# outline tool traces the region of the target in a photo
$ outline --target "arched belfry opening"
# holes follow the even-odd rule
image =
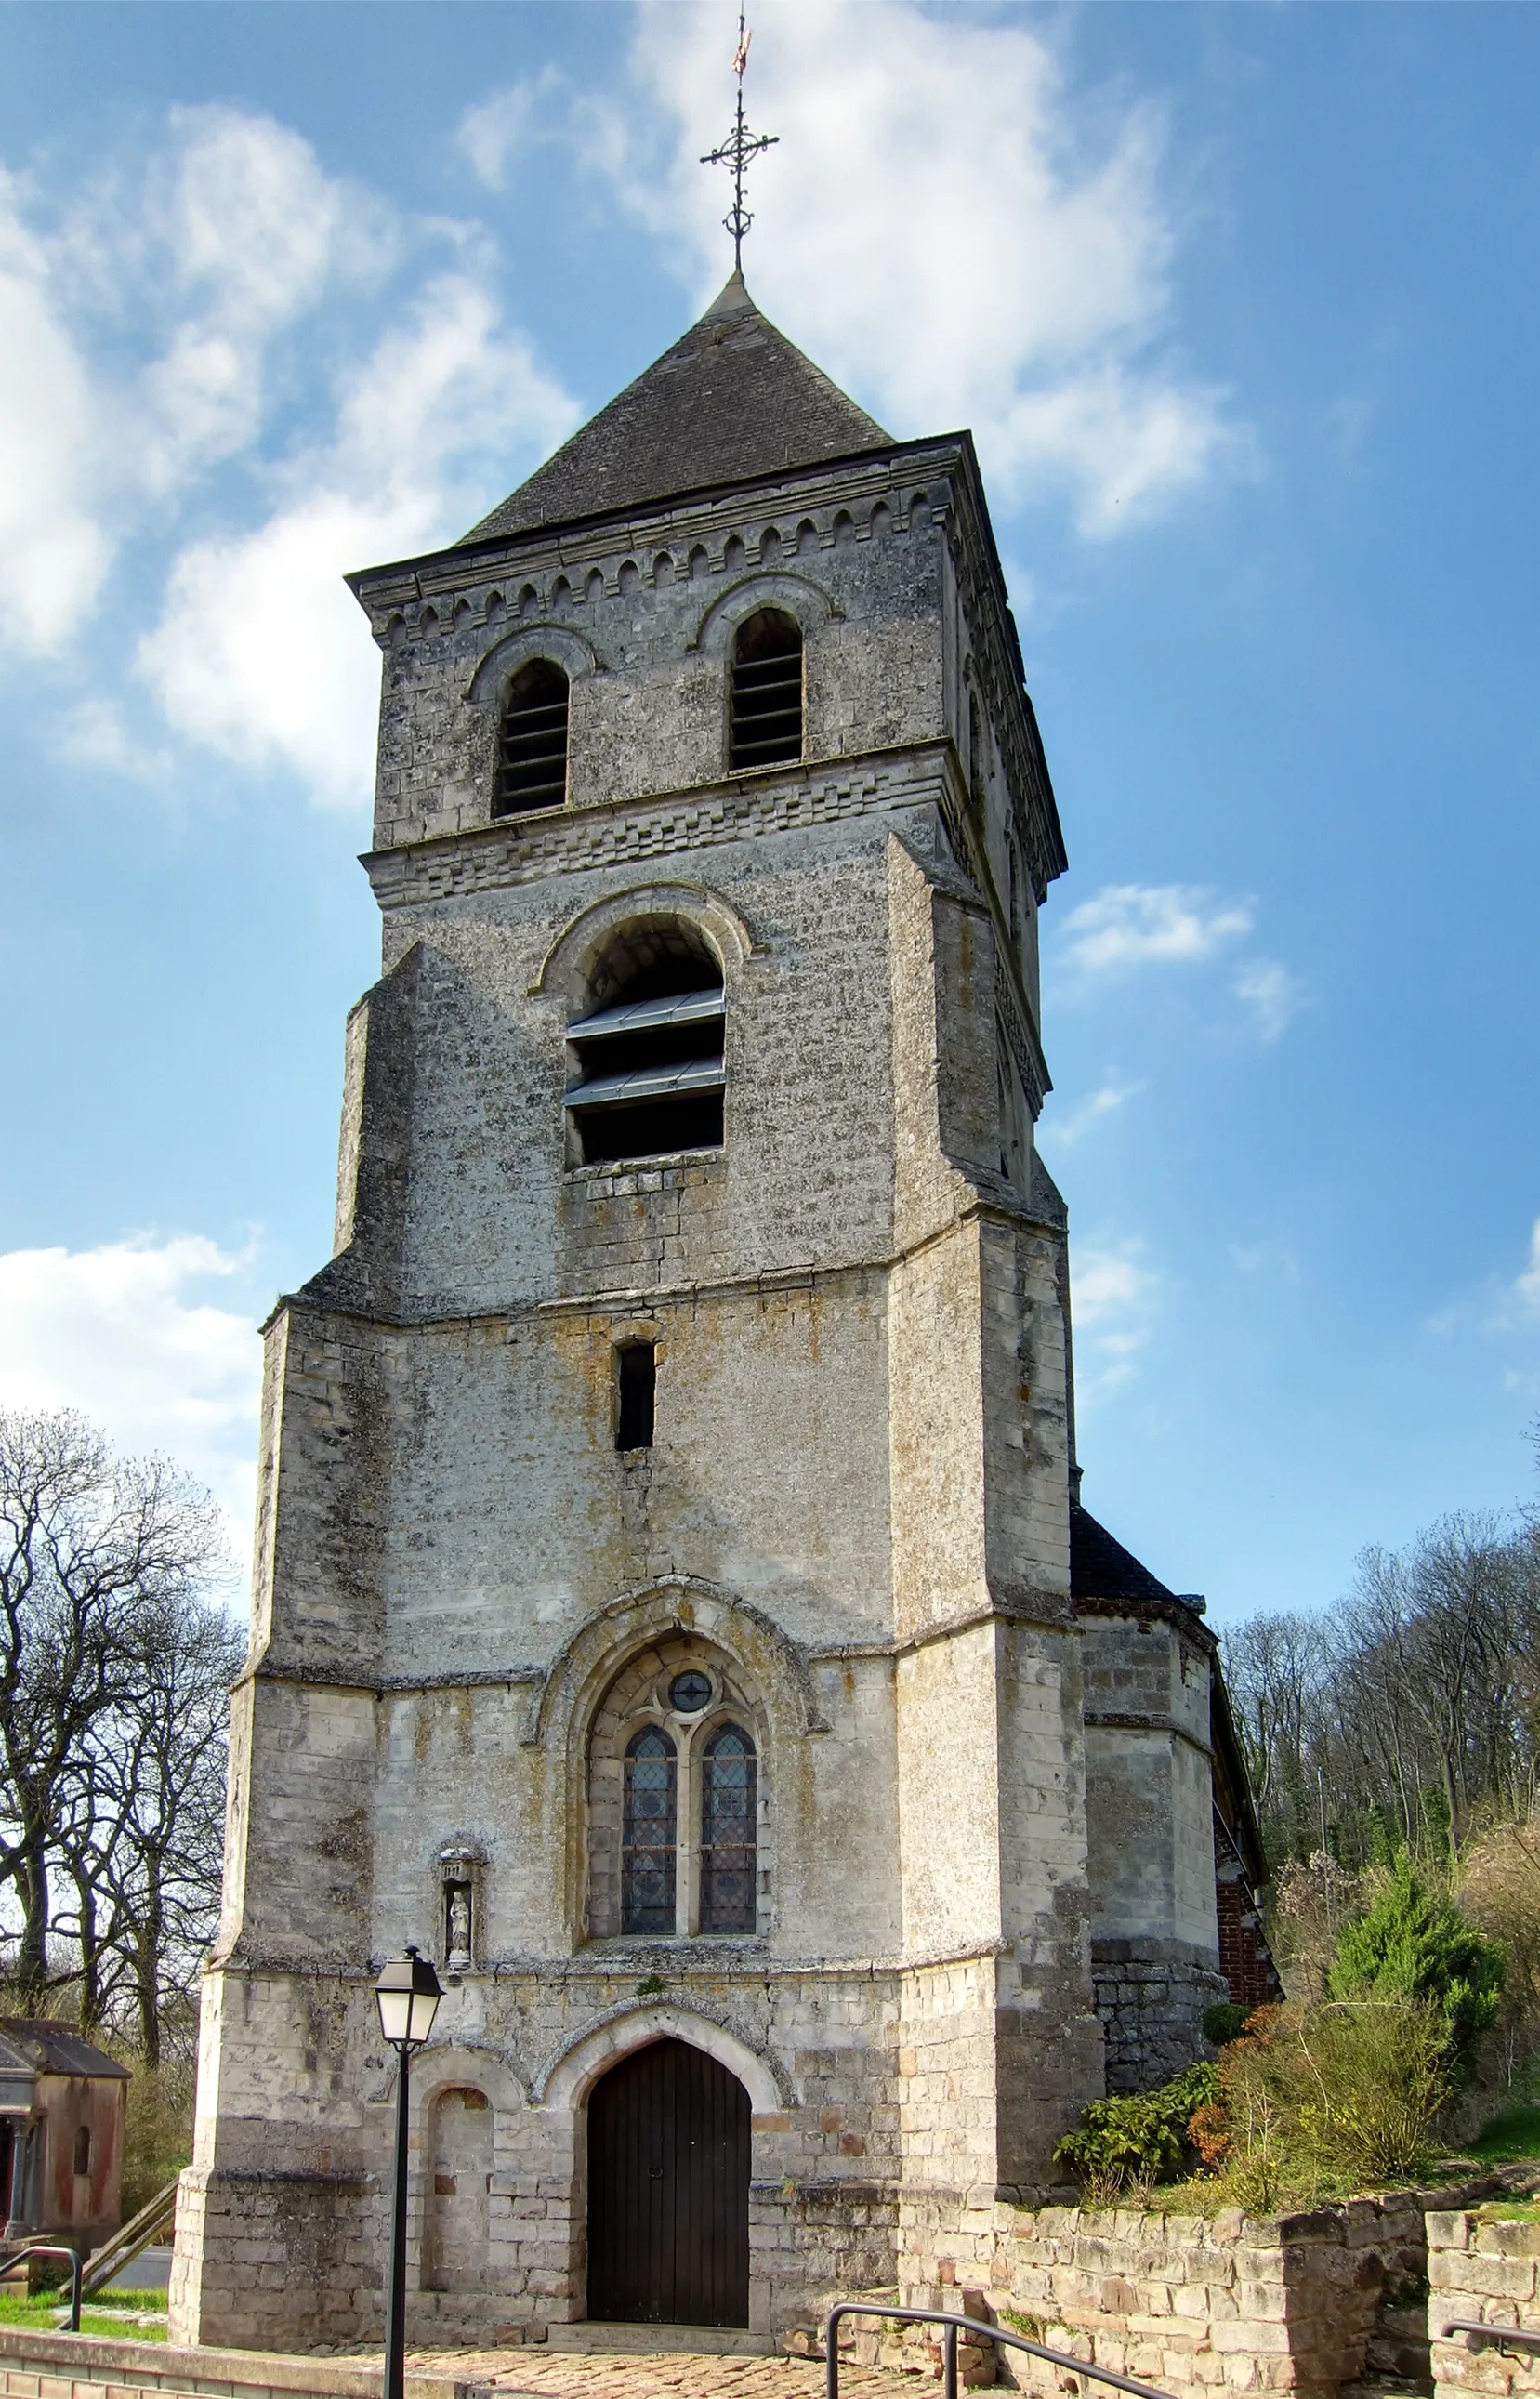
[[[570,688],[568,676],[560,665],[547,658],[531,659],[514,674],[506,691],[499,729],[498,760],[492,812],[495,819],[564,805],[567,789]]]
[[[803,634],[796,619],[782,609],[768,607],[757,610],[737,628],[732,648],[730,696],[730,766],[734,770],[800,760],[804,742]]]
[[[742,2083],[714,2057],[685,2041],[664,2037],[623,2057],[595,2083],[588,2107],[588,2314],[590,2321],[741,2326],[749,2324],[750,2104]]]
[[[649,917],[617,928],[589,971],[588,1002],[569,1024],[567,1037],[576,1056],[580,1077],[567,1091],[566,1104],[584,1165],[721,1147],[723,1136],[725,996],[721,961],[698,928],[682,917]]]

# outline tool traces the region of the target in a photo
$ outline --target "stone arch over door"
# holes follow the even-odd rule
[[[620,2057],[591,2087],[588,2110],[588,2311],[590,2321],[746,2326],[750,2320],[750,2101],[747,2089],[715,2055],[688,2042],[665,2036]]]
[[[489,2259],[490,2183],[493,2166],[493,2114],[486,2094],[471,2085],[452,2085],[439,2092],[431,2105],[426,2124],[426,2192],[424,2283],[432,2290],[479,2292],[486,2288]]]

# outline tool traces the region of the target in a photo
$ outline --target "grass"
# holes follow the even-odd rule
[[[1487,2125],[1476,2140],[1468,2145],[1469,2154],[1482,2163],[1495,2164],[1540,2159],[1540,2107],[1520,2105],[1505,2109]]]
[[[164,2291],[109,2290],[82,2303],[81,2332],[155,2342],[165,2342],[167,2297]],[[67,2321],[67,2295],[57,2290],[28,2297],[10,2292],[0,2292],[0,2324],[48,2333],[58,2331]],[[155,2319],[147,2323],[137,2320],[143,2315]]]

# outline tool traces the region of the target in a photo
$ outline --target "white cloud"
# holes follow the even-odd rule
[[[1139,1241],[1124,1241],[1111,1247],[1086,1246],[1071,1253],[1072,1310],[1074,1338],[1077,1400],[1092,1402],[1126,1383],[1135,1372],[1137,1357],[1148,1341],[1161,1290],[1161,1278],[1142,1264]]]
[[[1298,986],[1287,970],[1277,963],[1259,958],[1244,965],[1235,978],[1234,987],[1236,996],[1254,1010],[1263,1039],[1273,1040],[1282,1033],[1303,1004]]]
[[[250,766],[288,766],[324,802],[361,800],[370,790],[379,664],[365,621],[341,580],[344,571],[453,539],[570,427],[576,411],[517,332],[500,323],[488,249],[478,228],[405,218],[374,194],[326,172],[303,137],[271,118],[221,106],[173,111],[161,146],[137,161],[110,163],[43,237],[26,229],[19,187],[0,178],[0,629],[20,650],[57,650],[90,612],[118,542],[145,533],[177,540],[174,507],[196,492],[202,530],[172,553],[137,666],[175,733]],[[168,758],[130,738],[120,705],[94,684],[63,710],[58,745],[74,763],[155,782],[170,770]],[[340,300],[368,294],[403,261],[416,281],[372,314],[367,345]],[[237,458],[248,470],[240,483],[212,478]]]
[[[148,747],[135,739],[119,707],[108,698],[83,699],[66,710],[58,723],[58,744],[61,754],[72,764],[152,785],[166,785],[174,774],[174,762],[168,749]]]
[[[1236,449],[1220,392],[1187,376],[1156,348],[1169,312],[1173,234],[1157,189],[1164,128],[1154,105],[1076,106],[1050,44],[1035,27],[892,0],[788,0],[763,14],[749,78],[751,122],[780,140],[754,167],[749,277],[757,296],[787,331],[901,435],[973,425],[992,479],[1016,497],[1066,491],[1087,535],[1104,535],[1156,509]],[[642,0],[628,105],[574,105],[568,125],[587,169],[615,176],[626,204],[679,254],[703,297],[723,278],[725,182],[697,163],[728,129],[727,27],[716,0]],[[468,151],[502,173],[496,109],[527,126],[529,102],[516,87],[461,132]],[[646,129],[665,128],[662,158]]]
[[[1297,1284],[1301,1279],[1301,1269],[1297,1254],[1288,1247],[1270,1242],[1250,1244],[1230,1243],[1228,1253],[1236,1272],[1249,1276],[1267,1275],[1290,1284]]]
[[[1536,1218],[1531,1231],[1529,1266],[1517,1279],[1514,1287],[1515,1294],[1526,1308],[1540,1310],[1540,1218]]]
[[[1202,888],[1181,885],[1151,886],[1128,884],[1107,886],[1072,911],[1061,928],[1060,942],[1074,964],[1086,972],[1101,972],[1154,963],[1196,963],[1211,958],[1221,948],[1251,929],[1252,913],[1249,902],[1220,901]]]
[[[503,189],[510,162],[534,141],[550,130],[549,125],[539,122],[543,115],[547,119],[563,96],[563,78],[549,65],[537,75],[517,83],[466,112],[455,136],[478,178],[490,189]]]
[[[1039,1137],[1061,1148],[1074,1145],[1090,1131],[1114,1114],[1145,1087],[1140,1082],[1126,1084],[1113,1082],[1102,1085],[1089,1094],[1061,1118],[1045,1118],[1039,1129]]]
[[[335,274],[366,279],[383,264],[391,248],[386,211],[371,195],[323,171],[308,142],[272,119],[208,106],[176,112],[171,120],[177,141],[167,190],[150,201],[150,221],[166,251],[173,290],[188,311],[143,380],[149,435],[140,462],[147,488],[160,491],[250,445],[264,419],[264,355],[273,336],[317,305]]]
[[[441,278],[423,294],[411,322],[388,330],[371,357],[343,386],[332,440],[283,469],[280,504],[257,529],[190,544],[174,562],[159,622],[142,644],[138,662],[172,726],[243,765],[287,765],[322,803],[350,805],[369,797],[380,666],[366,621],[341,578],[346,570],[429,549],[465,530],[483,499],[487,460],[533,455],[568,430],[575,411],[519,336],[499,331],[495,303],[479,283],[460,275]]]
[[[226,1512],[235,1553],[244,1561],[253,1506],[261,1354],[254,1316],[219,1305],[204,1294],[209,1284],[227,1286],[251,1261],[202,1237],[182,1236],[160,1241],[138,1236],[77,1253],[53,1247],[0,1253],[0,1403],[18,1408],[78,1408],[127,1452],[165,1452],[211,1488]]]
[[[15,182],[0,171],[0,636],[28,656],[46,655],[58,649],[97,596],[109,563],[110,545],[91,505],[99,469],[98,427],[87,369],[56,305],[47,251],[23,226]]]

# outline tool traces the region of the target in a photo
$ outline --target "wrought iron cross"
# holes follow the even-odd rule
[[[738,44],[734,61],[737,88],[735,127],[726,141],[701,159],[701,163],[731,166],[734,178],[734,202],[723,224],[735,240],[735,270],[740,274],[742,241],[753,220],[743,205],[745,170],[751,160],[778,141],[778,137],[749,134],[745,121],[743,82],[751,36],[745,24],[745,2],[739,8]]]

